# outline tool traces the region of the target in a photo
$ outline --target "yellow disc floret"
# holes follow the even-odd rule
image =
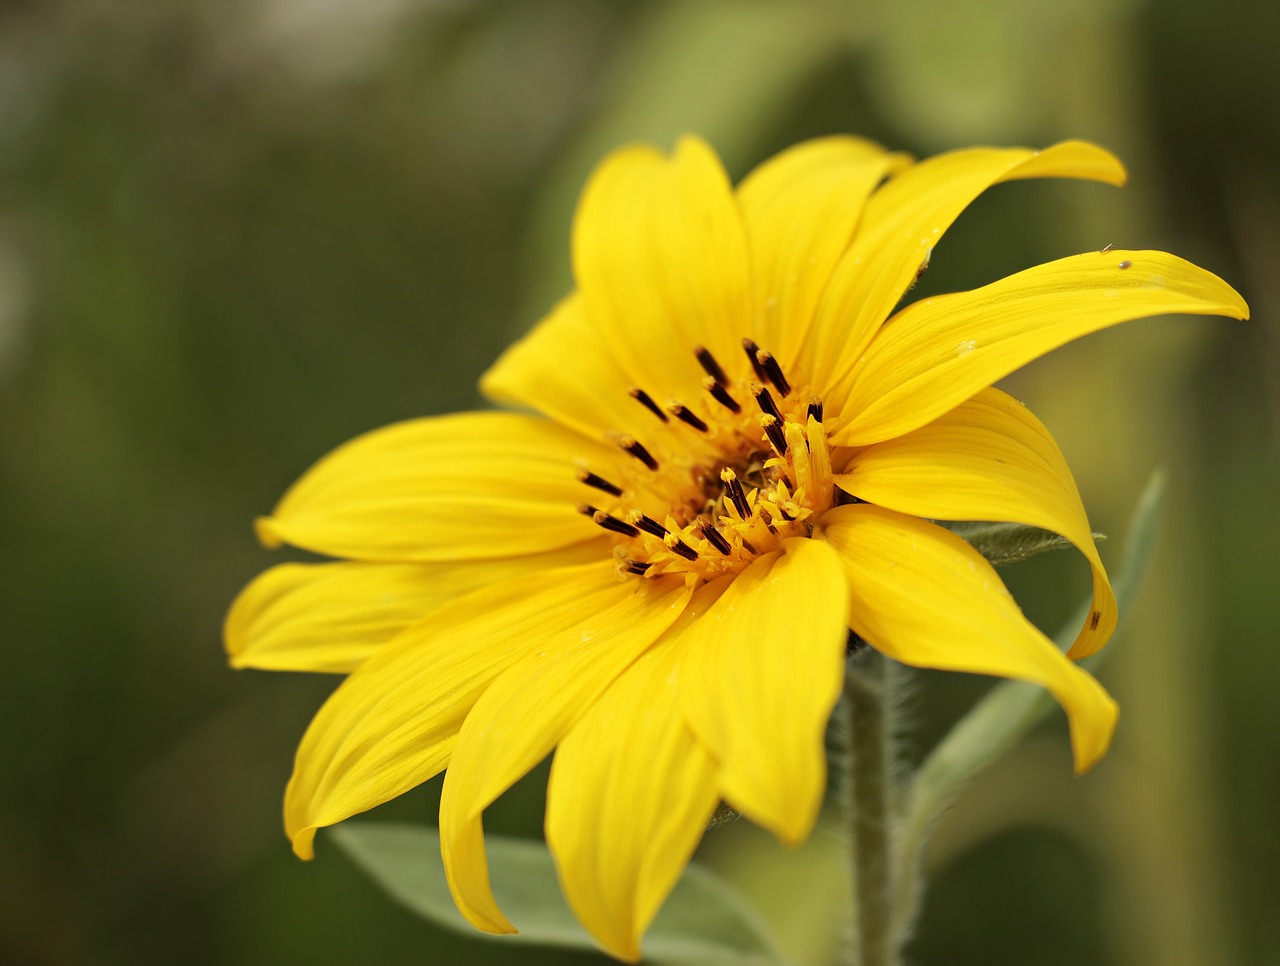
[[[670,433],[670,416],[698,435],[689,445],[659,459],[633,436],[618,436],[614,442],[635,461],[619,469],[622,486],[584,468],[578,480],[615,499],[609,510],[585,503],[578,508],[616,537],[614,551],[621,575],[653,577],[664,574],[684,574],[692,582],[702,582],[727,573],[738,573],[757,557],[779,549],[786,538],[811,536],[815,519],[833,505],[835,497],[830,448],[823,424],[822,401],[794,388],[773,356],[745,338],[742,342],[759,380],[746,384],[756,410],[744,411],[725,372],[705,348],[694,350],[707,375],[702,385],[707,394],[700,409],[674,400],[661,409],[643,389],[632,387],[629,394],[659,419]]]

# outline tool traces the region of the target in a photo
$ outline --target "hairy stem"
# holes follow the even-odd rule
[[[891,822],[890,805],[891,783],[891,759],[888,722],[890,703],[888,662],[875,652],[860,654],[847,671],[840,718],[844,800],[851,845],[855,926],[850,947],[849,966],[897,966],[898,960],[890,901],[893,894],[890,855]]]

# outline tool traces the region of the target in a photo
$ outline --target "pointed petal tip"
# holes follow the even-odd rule
[[[1213,307],[1206,306],[1205,311],[1196,314],[1216,314],[1246,322],[1250,317],[1250,308],[1241,294],[1230,284],[1215,274],[1190,263],[1185,264],[1206,276],[1213,290],[1213,294],[1221,299],[1220,305]]]
[[[440,813],[440,842],[446,880],[455,905],[462,916],[477,930],[494,935],[514,934],[518,931],[501,910],[491,888],[482,821],[483,806],[476,808],[450,803],[451,778],[455,773],[450,768],[446,773]]]
[[[1234,288],[1227,286],[1230,290],[1233,297],[1232,302],[1232,310],[1230,317],[1243,321],[1247,321],[1250,317],[1250,308],[1244,299]]]
[[[807,840],[809,836],[809,827],[801,828],[797,827],[785,828],[777,831],[776,836],[780,844],[790,850],[799,849]]]
[[[483,932],[493,935],[514,935],[520,931],[504,917],[499,921],[474,917],[464,912],[467,919],[474,927]]]
[[[816,823],[820,802],[814,801],[811,808],[809,803],[797,803],[799,807],[779,810],[773,814],[765,814],[757,810],[745,810],[741,813],[772,834],[782,846],[790,850],[796,850],[807,842]]]
[[[498,404],[506,403],[508,399],[504,394],[502,385],[495,374],[503,357],[511,350],[509,345],[505,351],[482,373],[477,382],[478,392],[487,399]]]
[[[263,547],[270,550],[277,549],[283,545],[284,540],[277,527],[273,518],[269,516],[260,516],[255,518],[253,524],[255,536]]]
[[[623,936],[605,936],[592,932],[593,937],[602,949],[611,957],[620,961],[630,963],[640,963],[643,957],[639,942],[640,938],[639,934]]]
[[[291,840],[292,850],[298,858],[304,861],[310,861],[314,859],[314,842],[318,826],[312,825],[286,831]]]
[[[1038,153],[1054,152],[1059,155],[1071,155],[1072,166],[1077,172],[1076,176],[1118,187],[1125,185],[1128,179],[1128,172],[1124,164],[1110,151],[1092,142],[1078,139],[1069,139],[1055,144]]]
[[[1102,712],[1087,722],[1087,730],[1083,721],[1078,725],[1072,720],[1072,742],[1074,769],[1077,776],[1082,776],[1092,769],[1108,752],[1117,725],[1119,714],[1118,703],[1104,692],[1104,701],[1101,706]]]
[[[493,935],[517,935],[518,930],[501,911],[490,893],[482,901],[485,908],[480,908],[477,904],[467,901],[455,884],[454,880],[450,876],[450,884],[456,906],[464,918],[477,930]],[[485,887],[486,893],[489,887],[486,880]]]
[[[714,148],[701,136],[690,132],[685,132],[676,139],[674,154],[678,156],[688,151],[709,152],[715,154]]]
[[[1250,309],[1244,298],[1236,288],[1215,273],[1186,260],[1162,251],[1136,251],[1124,254],[1133,256],[1132,261],[1136,263],[1139,257],[1150,256],[1174,260],[1175,266],[1202,283],[1205,287],[1201,297],[1204,303],[1203,308],[1194,312],[1203,315],[1218,315],[1243,321],[1250,319]]]
[[[789,850],[799,849],[809,840],[819,819],[822,802],[820,797],[802,807],[791,810],[773,829],[780,843]],[[827,782],[825,776],[820,786],[825,789]]]
[[[454,886],[454,881],[450,877],[450,884],[456,906],[463,917],[477,930],[492,935],[516,935],[519,931],[506,917],[491,898],[485,904],[487,908],[481,909],[466,900]]]

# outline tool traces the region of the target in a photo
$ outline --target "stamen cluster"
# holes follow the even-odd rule
[[[646,577],[682,573],[692,582],[742,570],[755,558],[780,548],[785,538],[811,536],[815,518],[833,505],[835,494],[821,399],[796,392],[776,358],[749,339],[741,340],[756,379],[737,388],[708,349],[695,347],[695,357],[706,374],[702,384],[707,395],[697,408],[674,400],[662,408],[642,387],[630,387],[629,394],[663,424],[664,436],[677,428],[671,419],[698,435],[682,447],[677,440],[657,453],[632,436],[618,436],[615,442],[634,462],[620,468],[619,484],[586,467],[578,472],[578,481],[613,499],[604,507],[584,502],[577,509],[616,537],[615,552],[620,574]],[[738,400],[744,388],[756,406],[753,412]]]

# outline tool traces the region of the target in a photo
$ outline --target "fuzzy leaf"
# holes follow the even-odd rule
[[[1011,523],[963,523],[947,523],[948,527],[967,541],[994,565],[999,566],[1016,563],[1047,551],[1073,547],[1071,542],[1058,534],[1036,527]],[[1105,534],[1093,533],[1095,541],[1105,540]]]
[[[478,939],[498,942],[593,950],[598,946],[576,921],[561,896],[552,858],[542,842],[485,835],[495,897],[521,932],[514,935],[494,936],[476,930],[460,916],[450,895],[440,855],[438,831],[432,826],[348,821],[326,834],[397,902],[430,921]],[[672,964],[744,964],[748,966],[770,966],[784,962],[758,916],[729,884],[703,867],[690,865],[644,938],[645,961]]]

